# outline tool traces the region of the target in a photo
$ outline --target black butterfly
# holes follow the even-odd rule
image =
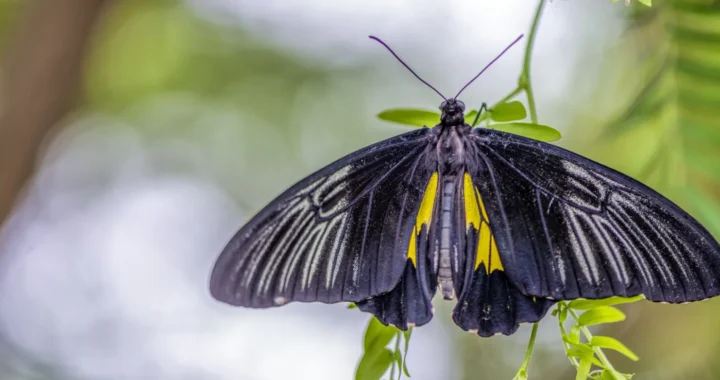
[[[218,259],[211,276],[211,293],[216,299],[234,305],[256,308],[279,306],[292,301],[355,302],[361,310],[372,313],[382,322],[404,329],[429,322],[433,315],[432,298],[438,288],[445,299],[458,299],[452,318],[459,327],[486,336],[515,333],[520,323],[539,321],[556,300],[643,295],[651,301],[677,303],[700,300],[720,294],[720,245],[697,221],[657,192],[623,174],[564,149],[528,138],[484,128],[474,128],[464,122],[465,105],[454,97],[442,102],[440,125],[415,130],[361,149],[331,164],[297,183],[270,203],[232,238]]]

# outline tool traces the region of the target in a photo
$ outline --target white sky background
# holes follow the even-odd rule
[[[214,260],[228,238],[247,218],[224,189],[214,186],[202,174],[215,147],[210,140],[234,140],[238,135],[217,135],[207,141],[169,141],[152,144],[135,135],[130,127],[102,115],[78,115],[78,120],[53,143],[26,202],[3,232],[2,266],[6,271],[0,279],[0,331],[27,351],[57,360],[71,372],[90,379],[228,379],[349,379],[361,351],[361,334],[369,316],[337,305],[296,305],[262,311],[225,307],[208,298],[207,279]],[[380,45],[367,39],[368,33],[380,36],[427,80],[450,97],[519,34],[527,31],[535,2],[484,0],[433,2],[395,0],[351,2],[332,0],[188,0],[199,13],[222,22],[238,22],[283,48],[288,48],[310,61],[339,66],[371,63],[378,70],[369,87],[368,118],[384,107],[440,103],[436,95],[413,78]],[[569,118],[561,111],[572,106],[564,94],[575,89],[573,72],[580,65],[591,76],[598,68],[600,57],[618,35],[621,26],[619,5],[602,2],[556,0],[548,4],[538,38],[533,72],[542,122],[562,128]],[[442,379],[453,373],[446,327],[436,321],[414,333],[408,361],[414,379]],[[523,51],[522,42],[485,73],[462,97],[470,107],[500,99],[516,82]],[[191,103],[186,105],[230,125],[243,125],[239,116]],[[300,160],[320,165],[322,152],[301,152]],[[185,162],[197,170],[178,171],[158,162]],[[152,113],[150,104],[138,111]],[[581,90],[575,101],[585,101]],[[246,154],[245,159],[265,159]],[[286,152],[288,160],[299,159]]]

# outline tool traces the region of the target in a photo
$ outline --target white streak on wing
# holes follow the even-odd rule
[[[616,197],[617,202],[620,206],[617,211],[618,213],[623,215],[627,223],[631,223],[640,231],[638,231],[645,239],[642,240],[650,240],[644,235],[642,235],[642,228],[633,222],[633,219],[627,214],[626,209],[633,210],[648,226],[650,223],[644,216],[647,212],[643,210],[639,210],[636,204],[632,203],[625,197]],[[659,273],[662,278],[662,281],[666,284],[671,284],[672,282],[667,276],[668,273],[672,273],[670,268],[667,263],[651,241],[646,241],[647,245],[647,255],[653,262],[653,264],[660,268]]]
[[[297,192],[295,196],[298,197],[302,197],[308,194],[314,190],[319,185],[328,178],[326,177],[321,177],[309,185]]]
[[[325,182],[314,191],[312,195],[313,204],[318,207],[321,216],[326,216],[338,211],[347,205],[348,200],[344,198],[339,201],[332,210],[325,210],[323,206],[327,206],[325,201],[332,198],[339,193],[346,190],[347,184],[345,180],[352,168],[352,165],[347,165],[330,175]]]
[[[635,266],[641,271],[640,275],[648,281],[648,285],[652,287],[656,286],[656,281],[648,269],[647,263],[645,259],[632,242],[620,225],[618,221],[614,220],[614,215],[610,214],[610,218],[609,222],[613,225],[613,229],[617,234],[616,236],[621,240],[623,244],[627,249],[630,257],[636,264]]]
[[[313,243],[308,256],[305,260],[303,268],[303,274],[301,284],[301,288],[302,290],[306,289],[312,278],[315,274],[317,270],[318,259],[323,255],[322,244],[327,237],[328,232],[330,229],[327,222],[314,227],[320,232],[319,238],[317,235],[313,235]]]
[[[260,232],[256,234],[255,238],[250,246],[246,249],[246,253],[240,257],[240,259],[235,262],[231,271],[229,271],[228,284],[235,284],[239,275],[240,275],[244,272],[241,271],[245,263],[252,255],[258,245],[266,243],[266,240],[271,233],[275,231],[275,225],[269,224],[264,226]],[[238,242],[234,242],[233,252],[236,252],[243,247]],[[237,255],[237,252],[232,254]]]
[[[667,257],[674,262],[676,267],[680,270],[683,278],[691,278],[695,276],[694,274],[691,275],[688,270],[687,262],[681,259],[678,259],[678,248],[667,236],[667,230],[661,225],[652,223],[652,220],[648,221],[646,220],[647,227],[651,228],[661,242],[668,254],[662,256]],[[671,270],[672,275],[670,281],[672,286],[683,286],[683,284],[679,283],[677,278],[674,274],[677,272]],[[651,211],[647,210],[644,214],[648,215]]]
[[[607,230],[607,229],[612,227],[606,220],[597,215],[592,218],[598,226],[598,229],[602,235],[603,239],[598,239],[606,256],[610,256],[608,260],[614,272],[619,274],[623,283],[627,286],[630,285],[630,276],[627,270],[626,263],[620,253],[620,249],[615,242],[613,238]]]
[[[358,281],[357,283],[359,271],[359,255],[355,255],[353,260],[352,271],[353,269],[352,277],[353,284],[357,289]]]
[[[295,245],[290,253],[281,273],[281,280],[279,289],[282,293],[286,290],[290,280],[301,257],[306,248],[314,240],[314,234],[319,231],[316,227],[309,229],[305,229],[299,239],[300,244]],[[311,214],[310,217],[314,217]]]
[[[579,230],[581,243],[586,253],[592,276],[593,276],[594,284],[600,284],[600,277],[598,264],[596,260],[596,257],[590,244],[585,230],[581,228]],[[600,234],[595,225],[587,214],[578,212],[574,215],[581,218],[587,222],[584,224],[590,228],[590,232],[598,239],[600,239]],[[582,226],[579,222],[577,226]]]
[[[343,222],[341,231],[336,238],[336,243],[335,241],[334,248],[337,244],[339,238],[340,240],[340,245],[334,255],[336,255],[334,263],[332,266],[332,272],[331,287],[336,283],[338,273],[340,272],[340,265],[347,251],[348,238],[345,232],[345,225],[350,222],[347,221],[348,216],[344,214],[342,218]]]
[[[558,271],[560,275],[561,282],[564,288],[566,285],[567,279],[567,275],[565,266],[565,262],[561,254],[557,253],[555,256],[557,264]]]
[[[276,271],[277,267],[285,255],[287,247],[301,231],[301,228],[311,215],[309,202],[306,200],[299,203],[289,211],[292,213],[297,213],[298,217],[291,220],[283,219],[277,227],[279,231],[288,221],[295,221],[296,223],[287,225],[289,226],[281,240],[270,253],[270,259],[263,268],[259,282],[258,289],[264,293],[268,291],[270,283],[269,279]]]
[[[574,252],[583,275],[589,283],[594,284],[598,283],[595,279],[597,276],[594,260],[590,263],[591,257],[590,248],[586,238],[582,233],[582,228],[578,222],[575,214],[576,212],[571,206],[566,209],[568,217],[570,241]],[[595,269],[595,273],[591,272]]]
[[[244,287],[248,287],[252,281],[256,273],[258,264],[267,253],[268,247],[275,239],[284,224],[293,219],[297,215],[301,215],[303,208],[307,208],[307,202],[303,203],[298,199],[295,205],[290,204],[288,205],[289,209],[283,209],[283,218],[276,222],[272,234],[265,239],[260,247],[255,251],[251,261],[244,271]]]
[[[339,223],[335,236],[333,240],[333,244],[329,251],[329,255],[327,259],[327,266],[325,282],[326,289],[330,289],[334,282],[333,272],[335,272],[335,258],[338,253],[342,256],[342,252],[339,252],[339,248],[343,238],[342,234],[344,230],[344,228],[346,221],[346,215],[339,215],[330,222],[329,230],[332,230],[335,224]]]

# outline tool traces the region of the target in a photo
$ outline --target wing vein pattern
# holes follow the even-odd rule
[[[228,304],[258,308],[278,306],[291,301],[311,302],[318,301],[329,303],[345,301],[357,302],[392,290],[404,273],[412,226],[431,172],[424,163],[434,135],[430,129],[422,128],[378,143],[344,157],[304,179],[279,196],[249,221],[230,241],[218,259],[211,276],[210,287],[214,297]]]
[[[556,146],[493,130],[478,128],[472,132],[477,154],[473,178],[484,195],[492,229],[509,279],[525,295],[558,299],[603,298],[615,295],[630,296],[641,294],[651,301],[678,303],[703,299],[720,294],[720,247],[715,239],[696,221],[677,206],[650,188],[623,174]]]

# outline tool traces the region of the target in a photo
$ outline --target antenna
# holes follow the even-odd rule
[[[387,44],[377,37],[371,35],[369,38],[374,40],[380,43],[404,66],[419,80],[427,86],[433,90],[445,100],[448,99],[443,95],[435,88],[423,79],[417,74],[397,55]]]
[[[455,97],[456,98],[474,81],[487,69],[495,62],[525,35],[522,34],[518,37],[511,43],[495,58],[488,64],[472,79],[459,91]]]

